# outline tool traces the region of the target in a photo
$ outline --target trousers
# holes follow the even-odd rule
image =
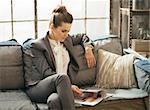
[[[74,98],[73,93],[71,89],[71,83],[69,78],[68,75],[64,74],[54,74],[56,75],[49,76],[42,80],[37,84],[33,86],[30,86],[26,91],[28,95],[31,99],[32,101],[37,102],[43,103],[47,103],[48,105],[49,110],[75,110],[74,102]]]

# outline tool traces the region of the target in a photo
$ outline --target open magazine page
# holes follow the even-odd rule
[[[101,89],[85,88],[87,89],[81,89],[83,93],[83,95],[81,96],[75,96],[75,103],[77,104],[90,106],[94,106],[100,102],[104,99],[109,97],[112,95],[107,94],[106,91],[105,91]]]

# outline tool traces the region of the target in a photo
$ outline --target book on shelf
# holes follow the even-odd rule
[[[82,96],[75,96],[75,104],[78,105],[76,104],[83,106],[83,105],[88,106],[94,106],[99,103],[104,99],[108,98],[109,97],[113,95],[106,93],[106,91],[101,89],[95,88],[85,88],[80,90],[84,93],[83,94]]]

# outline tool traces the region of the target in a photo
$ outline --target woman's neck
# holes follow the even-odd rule
[[[54,35],[50,32],[49,33],[49,39],[56,40]]]

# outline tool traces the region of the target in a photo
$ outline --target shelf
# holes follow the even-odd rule
[[[150,42],[150,40],[137,39],[133,39],[131,40],[132,42],[132,47],[131,48],[136,51],[139,52],[149,52]]]
[[[129,8],[120,8],[121,13],[125,15],[129,15],[131,11],[132,15],[140,15],[149,14],[150,13],[150,9],[134,9],[130,10]]]
[[[131,10],[132,14],[135,15],[148,15],[150,12],[150,10],[149,9],[145,10],[147,9],[143,10],[137,9],[135,10]]]
[[[139,9],[135,9],[131,11],[136,12],[150,12],[150,9],[141,9],[143,10]]]
[[[128,2],[127,6],[125,7],[121,7],[125,5],[123,1],[123,0],[120,0],[120,6],[119,10],[120,14],[119,21],[120,25],[119,26],[119,35],[123,44],[123,48],[134,47],[135,49],[136,45],[140,50],[145,49],[146,49],[148,48],[142,46],[150,46],[150,45],[148,45],[150,42],[149,40],[147,45],[143,43],[147,43],[147,41],[143,41],[142,38],[139,42],[139,38],[138,40],[134,40],[132,39],[136,38],[139,33],[138,33],[137,29],[140,27],[144,28],[142,29],[147,29],[149,22],[150,8],[148,10],[146,6],[145,9],[137,9],[132,7],[134,7],[133,0],[128,0]],[[138,47],[140,41],[140,43],[142,42],[142,45],[141,43],[140,45],[141,49]],[[145,5],[144,3],[143,6]],[[125,0],[126,2],[127,0]],[[140,5],[142,5],[141,3]]]

